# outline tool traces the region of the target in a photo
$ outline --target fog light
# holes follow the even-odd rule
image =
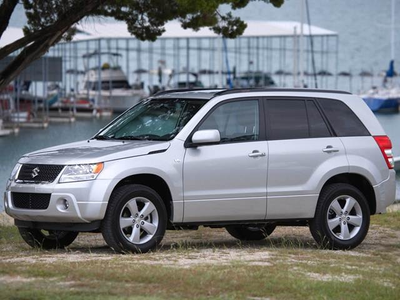
[[[68,200],[64,199],[63,205],[64,203],[64,208],[66,211],[69,207],[69,203]]]
[[[64,198],[59,198],[58,200],[57,198],[56,206],[58,210],[58,211],[62,212],[66,212],[69,208],[70,205],[68,200]]]

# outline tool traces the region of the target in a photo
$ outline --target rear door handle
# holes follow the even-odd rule
[[[334,146],[329,145],[327,146],[325,146],[327,147],[321,150],[326,153],[330,153],[339,152],[339,149],[337,148],[332,147]]]
[[[261,157],[266,156],[266,153],[264,152],[259,152],[258,150],[254,150],[253,152],[248,154],[249,157]]]

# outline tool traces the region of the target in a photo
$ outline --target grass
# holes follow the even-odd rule
[[[375,215],[371,217],[371,222],[374,224],[382,226],[391,228],[396,230],[400,230],[400,211],[397,211],[393,212],[381,215]]]
[[[193,232],[169,232],[162,250],[157,252],[140,255],[121,255],[112,253],[103,243],[100,236],[82,235],[68,250],[48,251],[29,249],[21,240],[16,229],[12,227],[0,227],[0,299],[267,299],[397,299],[400,292],[400,237],[399,233],[400,213],[395,212],[372,217],[370,233],[364,243],[353,251],[340,251],[320,250],[313,242],[306,228],[280,228],[266,241],[255,243],[239,243],[228,236],[223,229],[203,229]]]

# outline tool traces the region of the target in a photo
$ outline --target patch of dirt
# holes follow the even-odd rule
[[[33,278],[29,278],[18,276],[10,276],[4,275],[6,276],[0,276],[0,283],[5,284],[19,283],[23,283],[30,282],[36,280]]]
[[[14,224],[14,219],[9,216],[4,212],[0,212],[0,226],[13,226]]]
[[[195,250],[189,253],[176,253],[166,254],[166,253],[159,255],[157,260],[140,259],[140,263],[155,265],[160,265],[172,267],[187,268],[199,265],[227,265],[233,262],[238,263],[244,263],[248,265],[268,266],[272,265],[271,255],[269,251],[255,251],[251,249],[231,249],[217,250],[217,251],[210,249],[209,250],[203,249],[199,251]]]
[[[110,260],[114,258],[112,255],[86,254],[88,253],[71,253],[67,254],[63,253],[55,254],[27,255],[15,257],[6,257],[8,256],[2,258],[2,262],[7,263],[22,263],[26,264],[43,263],[49,264],[53,263],[64,262],[82,262],[94,260],[98,261],[101,260]]]
[[[320,281],[333,281],[348,282],[352,282],[357,279],[361,279],[362,277],[359,275],[345,275],[347,274],[336,275],[324,274],[307,272],[305,273],[304,273],[307,277],[313,280]]]

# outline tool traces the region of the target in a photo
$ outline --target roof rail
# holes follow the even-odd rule
[[[215,93],[214,97],[217,96],[230,94],[235,93],[256,92],[305,92],[326,93],[347,94],[351,94],[350,92],[338,90],[313,89],[303,88],[234,88],[232,89],[226,89],[219,92]]]
[[[162,95],[177,92],[182,92],[199,91],[215,91],[217,90],[221,92],[227,90],[226,88],[189,88],[185,89],[173,89],[169,90],[159,91],[153,95],[152,95],[153,97]]]

